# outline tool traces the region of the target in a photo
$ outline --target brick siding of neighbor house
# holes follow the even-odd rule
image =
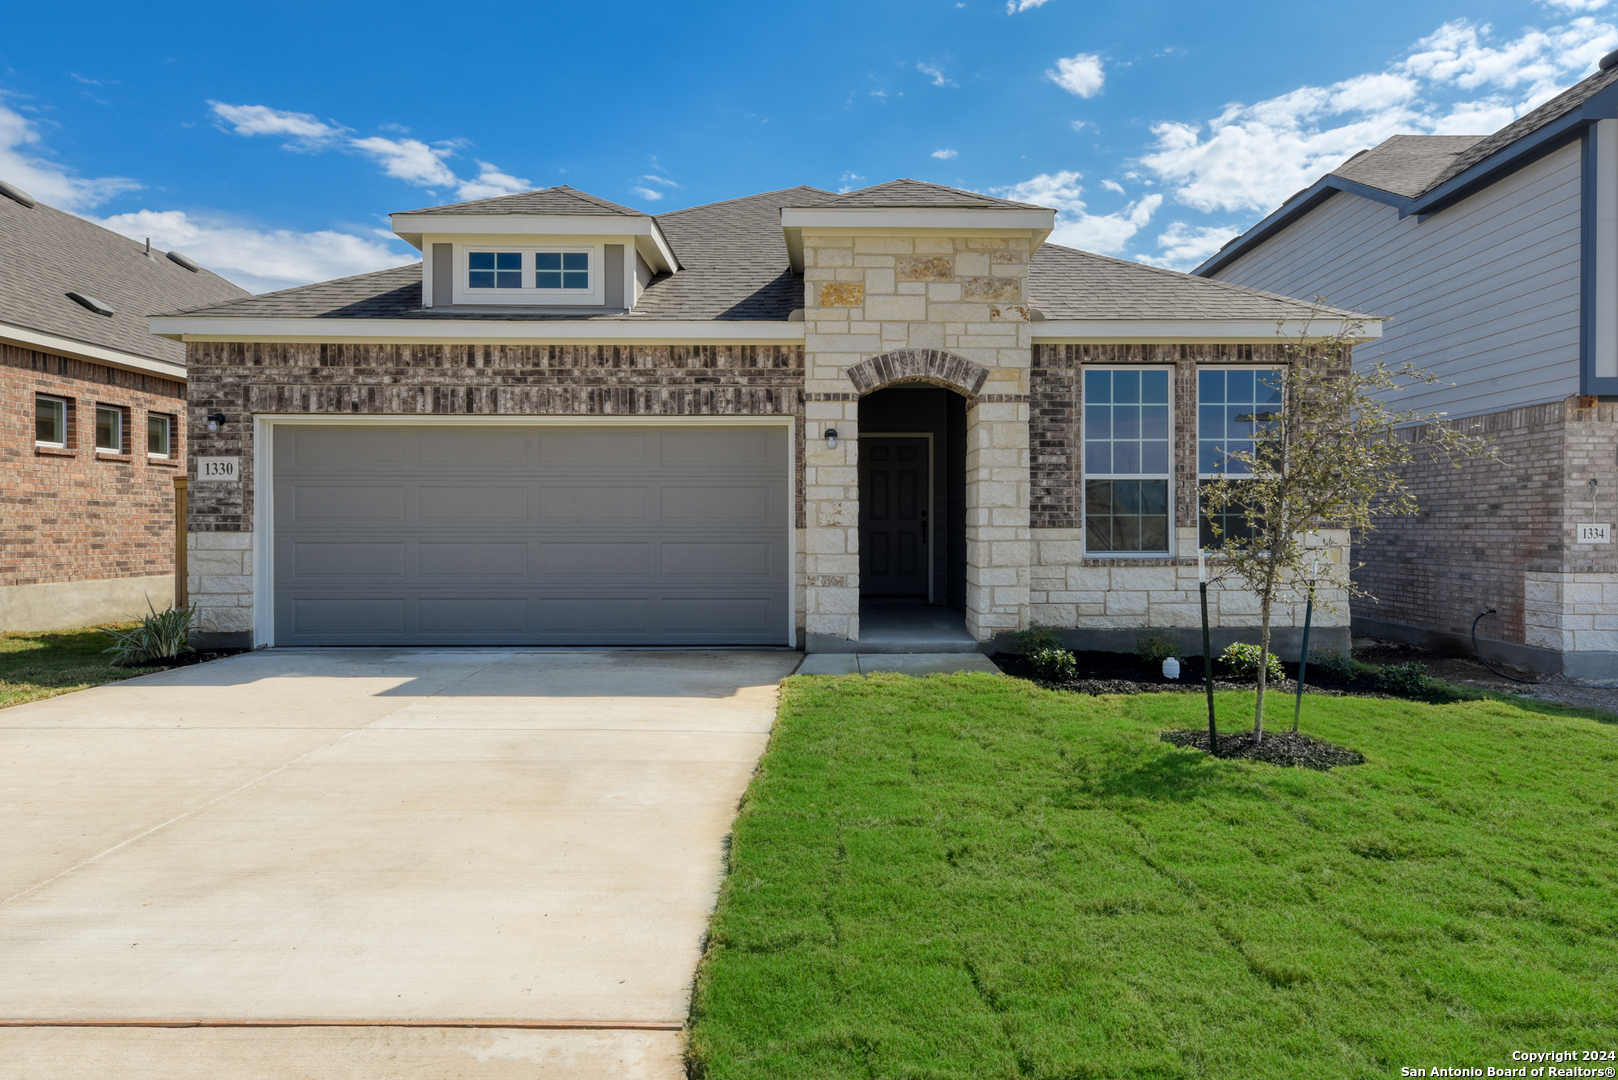
[[[1197,564],[1198,530],[1196,443],[1197,369],[1201,366],[1283,364],[1281,348],[1273,343],[1256,344],[1146,344],[1034,345],[1031,378],[1032,523],[1035,552],[1030,621],[1058,627],[1083,627],[1103,633],[1091,643],[1129,649],[1131,634],[1143,627],[1174,632],[1201,627]],[[1082,445],[1082,368],[1087,365],[1173,365],[1173,510],[1178,558],[1089,558],[1084,551]],[[1237,581],[1226,581],[1209,588],[1212,623],[1225,630],[1258,626],[1258,601]],[[1349,605],[1340,581],[1317,592],[1315,647],[1348,649]],[[1346,532],[1333,529],[1309,537],[1309,543],[1320,548],[1327,580],[1341,577],[1348,565]],[[1302,627],[1305,606],[1301,599],[1276,606],[1274,627]],[[1283,634],[1276,648],[1290,658],[1299,646]],[[1182,647],[1201,652],[1200,641],[1182,640]]]
[[[1386,630],[1386,623],[1449,635],[1469,635],[1474,618],[1490,606],[1499,612],[1478,623],[1479,638],[1560,653],[1618,653],[1618,545],[1575,544],[1575,526],[1587,522],[1618,525],[1618,405],[1604,402],[1584,409],[1574,398],[1468,418],[1456,423],[1487,438],[1491,456],[1463,462],[1459,468],[1425,453],[1404,472],[1421,508],[1419,515],[1378,519],[1378,527],[1354,553],[1356,580],[1376,598],[1357,601],[1356,618],[1365,630]],[[1535,666],[1556,671],[1564,659],[1573,674],[1579,658],[1540,656]],[[1534,656],[1507,652],[1504,658],[1534,663]]]
[[[0,343],[0,520],[0,587],[168,575],[173,573],[174,533],[174,479],[184,462],[185,386],[181,382]],[[38,394],[64,399],[69,403],[66,450],[35,446],[35,399]],[[95,447],[95,411],[99,404],[125,409],[125,455],[97,454]],[[167,461],[147,457],[147,418],[151,413],[171,417],[172,455]],[[159,610],[173,598],[167,594],[151,598]]]
[[[270,343],[192,343],[188,345],[189,407],[194,430],[202,433],[190,449],[196,455],[241,457],[242,483],[191,485],[189,507],[189,581],[203,624],[215,633],[236,634],[252,630],[253,415],[537,416],[794,416],[798,449],[798,525],[802,528],[803,349],[797,346],[707,345],[563,346]],[[206,434],[206,416],[225,413],[228,423],[218,433]]]

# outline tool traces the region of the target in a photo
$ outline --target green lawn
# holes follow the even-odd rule
[[[163,669],[157,666],[128,668],[109,666],[110,656],[102,653],[113,641],[94,627],[73,630],[0,634],[0,708],[52,696]],[[116,624],[121,629],[132,624]]]
[[[1202,723],[1204,700],[1184,693],[1089,699],[987,674],[924,678],[883,676],[789,679],[774,736],[735,827],[729,866],[694,998],[690,1052],[697,1077],[961,1077],[1388,1077],[1413,1067],[1510,1065],[1512,1050],[1618,1049],[1618,727],[1601,715],[1525,701],[1478,700],[1442,705],[1350,697],[1308,699],[1304,730],[1365,752],[1368,764],[1324,772],[1218,760],[1159,742],[1158,731]],[[1229,731],[1252,712],[1252,695],[1224,694],[1219,703]]]

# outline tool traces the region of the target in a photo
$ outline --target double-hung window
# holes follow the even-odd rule
[[[1198,483],[1220,477],[1237,477],[1250,471],[1245,461],[1230,457],[1235,453],[1253,454],[1256,434],[1281,419],[1283,376],[1277,369],[1211,367],[1198,370]],[[1211,515],[1199,511],[1199,544],[1206,548],[1219,547],[1224,537],[1253,535],[1244,506],[1230,502]],[[1213,526],[1217,522],[1221,534],[1216,537]]]
[[[1169,553],[1169,493],[1171,469],[1170,369],[1107,369],[1085,368],[1083,378],[1084,495],[1086,551],[1093,553]]]
[[[36,396],[35,423],[35,445],[66,449],[67,405],[65,400],[52,397]]]
[[[96,448],[98,452],[111,453],[124,453],[124,414],[122,409],[114,406],[98,406],[96,410]]]
[[[147,452],[150,457],[170,457],[172,440],[172,420],[169,416],[158,414],[148,414],[147,435]]]

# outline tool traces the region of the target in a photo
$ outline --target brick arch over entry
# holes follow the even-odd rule
[[[894,383],[921,381],[949,388],[969,398],[975,398],[989,375],[989,369],[945,350],[917,349],[902,349],[878,355],[851,367],[847,374],[861,396]]]

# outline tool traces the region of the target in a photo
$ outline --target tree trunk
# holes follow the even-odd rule
[[[1265,592],[1261,599],[1261,620],[1260,655],[1257,679],[1257,695],[1253,741],[1261,744],[1263,733],[1264,703],[1267,679],[1268,648],[1271,635],[1271,595],[1273,589]]]

